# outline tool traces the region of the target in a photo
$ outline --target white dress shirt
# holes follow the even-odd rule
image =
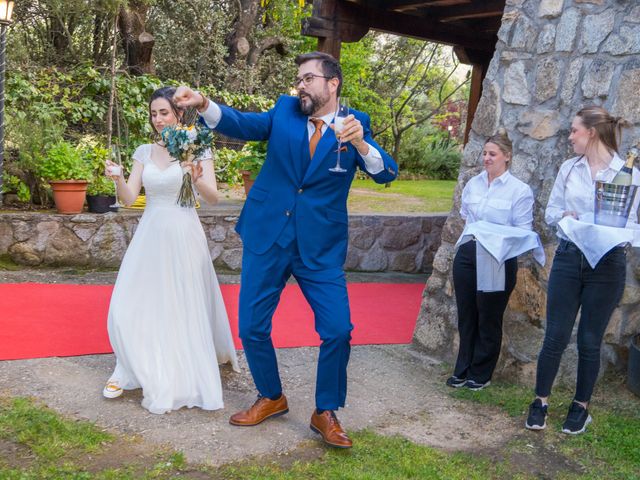
[[[607,168],[597,172],[595,178],[592,178],[590,168],[585,156],[571,158],[563,163],[560,168],[550,195],[545,212],[545,222],[551,226],[556,226],[563,217],[564,211],[575,211],[579,219],[593,219],[594,209],[595,185],[596,181],[610,182],[625,163],[616,152]],[[629,216],[629,223],[637,223],[637,212],[640,201],[640,192],[635,198]],[[632,175],[632,183],[640,186],[640,172],[634,167]],[[558,229],[557,233],[559,237],[568,240],[562,230]]]
[[[466,223],[465,228],[456,244],[456,248],[471,239],[476,239],[476,279],[478,291],[488,292],[505,291],[505,261],[531,249],[538,249],[536,259],[544,264],[544,256],[538,236],[532,229],[533,217],[532,213],[534,198],[530,187],[515,177],[508,170],[489,184],[487,171],[485,171],[470,179],[464,188],[462,195],[460,212]],[[511,228],[499,228],[505,226]]]
[[[384,169],[384,164],[380,152],[374,147],[367,143],[369,149],[367,155],[361,155],[364,161],[368,173],[375,174],[382,172]],[[207,110],[199,113],[211,129],[215,128],[218,124],[222,116],[222,112],[218,105],[214,102],[210,101]],[[321,117],[312,117],[322,119],[324,123],[322,127],[322,133],[325,134],[328,125],[332,123],[335,113],[333,112]],[[309,140],[315,131],[315,126],[311,121],[311,117],[309,117],[307,125]]]
[[[533,205],[534,197],[531,189],[527,184],[514,177],[508,170],[499,177],[488,183],[488,173],[484,171],[469,180],[464,189],[462,194],[460,214],[467,224],[482,220],[498,224],[523,228],[531,230],[533,221]]]

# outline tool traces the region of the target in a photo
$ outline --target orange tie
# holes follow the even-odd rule
[[[323,119],[314,118],[309,119],[315,125],[315,130],[309,141],[310,156],[312,159],[319,141],[322,136],[322,127],[324,123]]]

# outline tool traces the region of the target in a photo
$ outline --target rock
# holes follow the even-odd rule
[[[504,77],[503,100],[508,103],[520,105],[529,105],[531,98],[529,91],[529,86],[525,70],[525,66],[523,62],[516,62],[507,67],[505,71]],[[497,122],[493,131],[497,130]]]
[[[542,140],[554,136],[560,128],[559,112],[556,110],[547,110],[537,109],[535,110],[524,110],[519,119],[518,130],[523,133],[530,136],[535,139]]]
[[[435,355],[445,360],[451,361],[454,357],[453,341],[455,329],[450,322],[456,322],[457,315],[453,303],[444,304],[428,296],[423,303],[414,334],[414,341],[427,351],[430,355]]]
[[[9,223],[0,223],[0,256],[8,252],[8,248],[14,243],[14,238],[12,225]]]
[[[560,70],[563,65],[554,57],[550,57],[539,62],[536,69],[536,78],[535,95],[537,100],[542,102],[551,98],[555,97],[558,90],[560,78]]]
[[[608,9],[601,13],[594,15],[589,15],[584,18],[583,25],[581,29],[582,33],[579,48],[581,53],[593,53],[597,52],[599,47],[602,42],[611,32],[613,28],[615,20],[615,13],[614,9]]]
[[[210,249],[210,255],[212,259],[214,263],[220,256],[223,251],[224,250],[222,245],[218,244],[214,244]]]
[[[505,345],[510,355],[520,362],[525,363],[530,363],[535,362],[542,346],[544,335],[544,330],[531,324],[525,315],[512,312],[505,314],[503,325],[503,345]]]
[[[70,228],[62,227],[57,230],[48,241],[43,262],[48,265],[68,265],[70,264],[82,266],[89,264],[89,254],[87,244],[80,239]]]
[[[538,16],[544,18],[553,18],[557,17],[561,14],[564,2],[564,0],[541,0],[540,5],[538,11]]]
[[[413,273],[417,271],[422,259],[422,253],[401,252],[389,253],[389,259],[388,270],[409,273]]]
[[[579,57],[571,61],[563,79],[561,90],[561,98],[564,103],[571,104],[576,100],[577,83],[579,78],[583,63],[583,59]]]
[[[545,53],[551,52],[553,50],[555,42],[556,29],[555,25],[551,24],[546,24],[543,28],[538,37],[538,41],[536,49],[536,53],[540,54]]]
[[[12,245],[9,249],[9,255],[14,262],[18,264],[32,266],[36,266],[42,263],[43,253],[35,248],[34,245],[27,242],[20,242]]]
[[[125,229],[116,222],[107,222],[101,226],[92,239],[89,247],[89,251],[94,265],[108,267],[119,267],[127,247],[127,237]]]
[[[586,68],[583,81],[581,86],[583,94],[585,98],[606,98],[609,93],[614,72],[615,64],[601,60],[595,60]]]
[[[575,8],[566,8],[563,12],[556,31],[555,44],[555,50],[559,52],[568,52],[573,50],[577,29],[581,16],[579,11]]]
[[[231,270],[236,271],[240,270],[242,265],[242,249],[232,249],[228,250],[225,250],[220,257],[221,260],[226,267]]]
[[[614,55],[636,54],[640,53],[640,32],[637,25],[632,26],[626,25],[628,26],[622,26],[618,35],[611,35],[604,43],[602,51],[610,53]]]
[[[227,231],[225,227],[221,225],[215,225],[213,228],[209,229],[209,238],[215,242],[222,242],[226,239]]]
[[[614,115],[619,116],[633,123],[640,123],[640,95],[637,94],[640,92],[640,68],[637,68],[623,72],[618,85],[618,89],[616,101],[612,111]]]
[[[14,234],[13,234],[15,241],[21,242],[26,241],[31,238],[32,234],[32,225],[24,221],[17,220],[12,222],[12,225]]]
[[[380,239],[380,245],[386,249],[397,250],[404,249],[409,246],[417,243],[420,239],[422,227],[421,222],[416,221],[412,222],[407,221],[394,228],[386,228],[383,233]]]
[[[516,286],[509,300],[509,309],[514,312],[525,314],[528,316],[530,322],[541,327],[546,318],[546,301],[547,299],[546,290],[530,269],[531,268],[521,267],[518,270]]]
[[[514,24],[513,33],[510,44],[510,48],[521,49],[531,51],[532,47],[535,43],[537,38],[537,29],[530,19],[522,12],[521,12]]]
[[[354,231],[350,229],[349,233],[350,241],[349,243],[355,247],[364,250],[368,250],[373,244],[377,238],[374,231],[369,228],[361,228]]]
[[[383,249],[379,245],[376,244],[368,251],[367,255],[362,257],[360,263],[360,270],[367,272],[384,271],[387,266],[387,256]]]
[[[443,243],[438,250],[434,258],[433,264],[433,268],[436,272],[443,273],[448,273],[452,265],[455,252],[453,244]]]
[[[94,214],[78,214],[71,217],[70,221],[73,223],[95,223],[97,222],[96,215]]]
[[[473,121],[473,130],[480,135],[488,137],[494,134],[497,130],[501,111],[500,88],[496,82],[490,82],[487,86],[479,102]]]

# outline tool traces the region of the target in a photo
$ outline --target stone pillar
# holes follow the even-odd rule
[[[433,272],[427,283],[422,306],[413,340],[433,355],[451,363],[457,350],[457,318],[451,272],[455,243],[464,226],[459,214],[460,194],[466,181],[481,170],[481,153],[484,141],[500,127],[505,127],[514,145],[512,173],[531,186],[535,194],[534,227],[544,241],[548,265],[542,269],[528,254],[521,258],[517,287],[511,298],[505,317],[502,353],[497,372],[533,384],[536,358],[542,342],[546,312],[546,289],[550,266],[557,241],[554,232],[544,224],[544,210],[559,167],[564,160],[573,156],[567,139],[572,118],[581,107],[591,104],[600,105],[632,122],[635,126],[624,133],[621,152],[640,139],[640,6],[637,2],[608,0],[507,0],[495,52],[483,84],[483,92],[464,153],[452,211],[443,229],[441,245],[434,259]],[[614,313],[605,338],[602,372],[612,364],[623,368],[630,336],[640,330],[640,270],[637,252],[631,252],[626,290],[620,308]],[[575,381],[576,355],[575,335],[563,359],[560,377]]]

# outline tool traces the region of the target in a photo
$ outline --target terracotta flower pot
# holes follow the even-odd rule
[[[76,214],[82,212],[83,207],[85,200],[88,182],[84,180],[57,180],[49,182],[52,188],[54,200],[58,213],[65,214]]]
[[[244,171],[241,171],[244,186],[245,194],[248,195],[250,190],[253,185],[255,181],[256,180],[251,178],[252,175],[250,171],[242,170]]]

